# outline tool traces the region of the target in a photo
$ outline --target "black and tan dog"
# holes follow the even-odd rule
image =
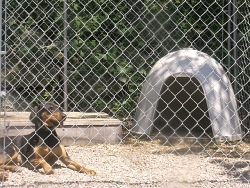
[[[43,168],[45,174],[53,174],[54,172],[52,166],[57,160],[61,160],[67,167],[71,169],[79,172],[84,173],[95,175],[95,171],[86,168],[71,160],[68,155],[57,134],[55,128],[63,125],[63,121],[66,119],[66,115],[60,111],[57,105],[51,102],[45,102],[35,107],[33,112],[31,112],[30,118],[31,122],[35,124],[35,131],[27,135],[20,136],[14,137],[8,137],[6,135],[5,142],[3,138],[0,138],[0,169],[15,171],[18,165],[20,165],[20,160],[18,160],[21,156],[21,164],[31,170],[36,169]]]

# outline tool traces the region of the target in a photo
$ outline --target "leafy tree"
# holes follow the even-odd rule
[[[64,60],[67,58],[67,72],[68,99],[70,110],[86,110],[91,107],[98,111],[104,111],[121,117],[133,113],[139,96],[142,84],[148,72],[157,60],[168,53],[177,49],[192,47],[207,53],[223,63],[228,64],[227,57],[231,55],[227,48],[227,30],[229,19],[228,15],[224,9],[230,1],[215,0],[202,1],[198,0],[186,1],[188,0],[159,1],[143,0],[139,1],[125,0],[106,1],[102,0],[85,0],[79,1],[67,0],[67,12],[63,11],[64,1],[49,0],[10,0],[5,2],[6,11],[6,28],[8,53],[7,58],[9,63],[7,67],[7,87],[17,90],[23,95],[29,95],[26,97],[35,97],[36,101],[52,99],[63,102],[64,68]],[[67,46],[64,45],[64,26],[67,22]],[[65,47],[67,51],[67,57],[63,55]],[[243,0],[239,0],[238,4],[245,4]],[[63,20],[66,12],[68,20]],[[240,14],[239,19],[244,15]]]

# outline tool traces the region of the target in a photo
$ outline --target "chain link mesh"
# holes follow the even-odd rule
[[[105,1],[101,0],[85,0],[79,1],[71,0],[51,1],[23,0],[5,0],[2,6],[2,49],[6,54],[2,55],[1,68],[1,112],[13,112],[17,113],[31,111],[33,107],[43,101],[56,101],[67,113],[74,112],[105,113],[109,115],[111,119],[118,119],[123,121],[121,144],[129,141],[136,145],[145,135],[135,135],[131,131],[140,119],[134,119],[136,110],[141,107],[138,103],[140,96],[144,95],[142,100],[150,100],[148,94],[142,92],[143,84],[153,84],[145,81],[150,71],[158,60],[169,53],[186,48],[192,48],[207,54],[222,66],[231,83],[237,105],[234,115],[240,117],[240,123],[243,133],[240,141],[231,145],[237,147],[243,142],[249,142],[248,138],[250,123],[249,109],[250,99],[249,95],[250,91],[249,77],[250,73],[250,51],[249,47],[250,37],[249,1],[244,0],[226,1],[176,0],[170,1],[142,0],[138,1],[126,0]],[[151,122],[152,130],[147,136],[149,141],[158,139],[163,140],[161,144],[170,146],[173,153],[178,152],[180,147],[186,147],[188,152],[192,152],[194,147],[200,147],[203,153],[208,153],[212,157],[215,151],[206,149],[215,141],[209,114],[211,108],[208,104],[214,101],[206,101],[205,93],[201,83],[192,76],[183,75],[179,77],[171,76],[163,85],[159,94],[156,89],[155,95],[159,95],[159,105],[151,104],[155,108],[156,114]],[[83,135],[88,138],[90,144],[100,130],[109,124],[108,120],[102,127],[94,128],[94,133],[84,132],[76,122],[72,127],[79,130],[78,138]],[[86,119],[91,118],[87,123],[87,127],[92,127],[97,118],[86,115]],[[145,112],[149,109],[138,109]],[[159,74],[159,80],[164,79]],[[182,123],[190,125],[184,127]],[[244,152],[238,155],[243,157]],[[172,126],[167,126],[173,122]]]

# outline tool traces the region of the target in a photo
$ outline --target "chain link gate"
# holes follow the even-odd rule
[[[104,170],[118,174],[116,179],[108,180],[108,175],[100,175],[100,182],[93,182],[91,178],[86,176],[84,180],[73,174],[78,179],[72,180],[66,171],[61,172],[70,180],[58,180],[62,183],[49,179],[55,185],[87,186],[88,180],[92,186],[107,186],[111,187],[116,185],[136,187],[145,186],[163,186],[170,182],[172,186],[185,186],[187,182],[197,187],[206,185],[207,181],[211,182],[211,187],[220,185],[224,182],[229,182],[228,185],[242,184],[242,187],[247,186],[250,178],[247,173],[249,166],[248,158],[249,148],[249,121],[250,87],[249,82],[250,68],[249,64],[250,20],[249,16],[250,4],[245,0],[218,1],[182,0],[163,1],[149,0],[116,0],[112,1],[94,0],[84,0],[80,1],[70,0],[41,0],[4,0],[2,10],[2,51],[7,51],[1,60],[1,126],[5,128],[4,136],[9,127],[18,131],[18,135],[25,133],[26,129],[33,129],[28,119],[29,112],[33,111],[33,107],[44,101],[55,101],[70,119],[66,133],[60,133],[63,137],[67,134],[73,141],[68,144],[70,153],[77,158],[75,152],[82,153],[87,152],[86,158],[81,157],[79,162],[86,160],[86,164],[92,160],[104,162],[93,167],[105,166]],[[234,143],[225,141],[221,143],[217,142],[212,132],[210,123],[206,124],[210,118],[208,114],[209,108],[199,106],[201,102],[193,98],[193,92],[202,92],[202,84],[192,76],[184,83],[181,78],[171,77],[172,81],[176,83],[181,90],[170,93],[171,83],[165,82],[160,93],[155,93],[161,97],[165,95],[165,99],[161,98],[163,106],[157,109],[157,115],[150,122],[154,133],[146,135],[135,135],[131,131],[139,119],[134,119],[140,95],[147,76],[158,60],[170,53],[187,48],[192,48],[207,54],[222,66],[231,83],[237,103],[237,110],[233,116],[240,116],[240,125],[243,131],[242,137]],[[175,155],[175,159],[182,160],[190,154],[197,154],[204,157],[205,162],[221,168],[213,170],[215,174],[224,174],[221,181],[211,175],[212,179],[202,181],[201,172],[196,174],[201,180],[192,181],[189,177],[183,175],[184,179],[176,182],[172,179],[164,181],[156,175],[153,169],[160,159],[169,164],[166,169],[172,166],[170,156]],[[114,150],[134,165],[121,162],[123,168],[131,167],[137,169],[136,165],[141,156],[153,167],[149,168],[146,164],[139,167],[148,169],[148,175],[135,170],[130,173],[138,178],[126,177],[130,180],[119,181],[124,177],[119,170],[115,171],[106,166],[108,162],[101,158],[111,154],[118,155]],[[118,123],[123,120],[122,133],[118,146],[109,145],[109,139],[116,129],[112,129],[101,138],[104,146],[94,145],[97,135],[108,127]],[[191,126],[183,127],[176,126],[166,130],[167,123],[180,115],[184,110],[187,115],[182,120],[191,120]],[[17,182],[27,171],[18,174],[10,174],[17,180],[5,185],[13,186],[17,185],[26,186],[30,184]],[[26,118],[27,122],[23,123],[21,127],[13,122],[7,124],[10,114],[14,114],[16,119]],[[165,123],[162,128],[157,126],[157,118],[162,117],[161,113],[168,113],[173,115],[168,119],[164,119]],[[125,152],[139,145],[145,149],[140,150],[137,158],[135,153],[129,155]],[[85,132],[77,120],[82,117],[86,118],[85,127],[90,130]],[[81,135],[88,139],[85,147],[79,148],[72,143],[82,144]],[[35,179],[30,185],[44,186],[49,184]],[[176,103],[168,106],[166,101],[172,96]],[[182,98],[192,99],[192,104],[183,104]],[[101,118],[106,118],[103,124],[94,125]],[[161,170],[162,178],[166,178],[168,171]],[[200,133],[197,137],[192,131],[197,129]],[[144,156],[145,152],[150,150],[150,156]],[[146,92],[144,100],[149,100]],[[189,92],[188,88],[197,88]],[[148,181],[142,179],[149,176]],[[179,129],[185,129],[183,134]],[[184,167],[186,163],[180,162]],[[174,171],[173,175],[178,176]]]

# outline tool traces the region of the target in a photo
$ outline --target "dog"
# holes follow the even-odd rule
[[[66,151],[64,146],[62,145],[55,129],[59,126],[63,126],[63,122],[66,120],[66,115],[60,111],[57,105],[52,102],[43,102],[34,108],[29,117],[31,122],[35,124],[35,131],[27,135],[19,136],[14,136],[2,138],[0,138],[0,169],[10,171],[16,171],[18,165],[24,166],[31,170],[43,168],[45,174],[53,174],[54,172],[52,167],[57,160],[61,160],[68,168],[79,172],[94,175],[97,173],[94,170],[88,169],[71,160]]]

